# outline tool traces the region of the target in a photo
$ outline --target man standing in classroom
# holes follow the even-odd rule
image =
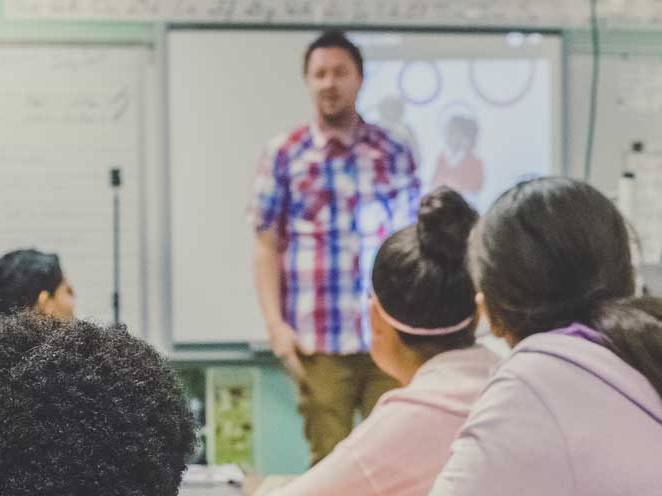
[[[363,121],[356,109],[356,101],[363,79],[363,60],[359,49],[339,31],[327,31],[314,41],[305,52],[303,70],[314,108],[313,120],[309,124],[270,142],[260,162],[252,211],[252,217],[256,234],[254,267],[257,291],[273,350],[297,381],[299,388],[299,406],[311,452],[311,463],[315,464],[330,452],[352,430],[355,410],[367,417],[380,395],[398,384],[379,370],[369,356],[370,336],[367,308],[372,260],[381,241],[395,229],[414,222],[418,205],[419,185],[412,153],[404,141],[381,128]]]

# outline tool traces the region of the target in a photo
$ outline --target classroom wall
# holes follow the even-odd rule
[[[632,142],[641,140],[648,151],[662,151],[662,109],[660,97],[649,100],[644,92],[653,92],[656,86],[658,95],[662,95],[662,32],[649,32],[615,31],[602,34],[598,108],[593,157],[590,182],[610,196],[614,196],[619,178],[624,168]],[[589,33],[583,30],[565,32],[567,57],[566,72],[566,143],[570,175],[580,178],[584,177],[585,154],[589,115],[589,97],[592,66],[592,47]]]
[[[258,456],[258,469],[264,473],[291,473],[305,470],[306,454],[300,420],[296,414],[294,388],[273,359],[246,361],[253,356],[251,350],[225,347],[172,349],[167,330],[170,324],[167,304],[169,297],[168,196],[166,185],[168,180],[165,121],[167,116],[163,92],[162,49],[164,26],[159,23],[22,21],[10,21],[0,15],[0,42],[83,43],[140,43],[154,45],[157,60],[152,74],[154,91],[149,95],[152,111],[148,118],[153,131],[148,137],[149,159],[146,165],[146,204],[148,224],[144,235],[149,263],[146,285],[148,323],[145,336],[176,361],[187,364],[255,367],[260,373],[259,390],[262,411],[257,421],[261,427],[261,446]],[[634,114],[627,116],[614,98],[600,102],[592,182],[608,193],[614,191],[623,164],[624,154],[632,140],[643,140],[655,148],[662,149],[662,121],[654,116]],[[588,117],[588,93],[591,57],[588,32],[584,30],[566,31],[566,89],[568,97],[566,104],[566,150],[569,174],[581,178]],[[662,32],[631,31],[603,33],[604,61],[602,72],[610,77],[601,81],[604,93],[613,96],[615,85],[620,84],[617,72],[647,61],[657,64],[662,60]]]

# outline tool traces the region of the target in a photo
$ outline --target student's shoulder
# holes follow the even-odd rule
[[[395,439],[408,437],[408,430],[413,424],[432,429],[436,425],[443,424],[449,413],[445,408],[441,408],[432,397],[434,393],[428,392],[427,396],[415,391],[410,391],[405,388],[400,388],[384,394],[370,415],[355,430],[350,437],[353,445],[364,445],[368,439],[372,443],[385,443],[390,444]]]
[[[487,384],[484,393],[495,390],[510,397],[510,401],[515,397],[534,397],[548,407],[557,402],[556,393],[565,389],[565,379],[570,371],[572,376],[579,379],[569,368],[567,363],[554,355],[530,350],[518,346],[513,351],[510,356],[501,362]]]
[[[555,335],[551,333],[540,333],[528,337],[519,343],[499,368],[495,377],[514,377],[525,382],[534,387],[540,383],[551,385],[562,381],[560,377],[568,372],[580,376],[584,375],[581,369],[586,368],[586,364],[577,364],[573,357],[579,356],[589,363],[596,355],[608,353],[606,349],[593,343],[571,337]]]
[[[423,418],[443,418],[449,415],[454,417],[458,416],[466,417],[472,404],[482,387],[477,385],[470,386],[471,394],[463,392],[452,391],[452,388],[445,386],[440,387],[430,381],[434,377],[430,376],[426,380],[387,392],[380,398],[377,409],[380,416],[389,418],[390,422],[395,422],[399,419],[407,424],[412,417],[419,416]],[[437,381],[449,380],[449,376],[442,374],[436,376]],[[484,380],[481,385],[485,386]]]

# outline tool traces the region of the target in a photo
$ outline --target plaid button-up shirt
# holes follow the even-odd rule
[[[277,138],[269,144],[260,162],[251,214],[255,230],[275,229],[278,234],[282,252],[281,260],[282,310],[284,318],[297,331],[302,347],[322,353],[345,354],[368,351],[370,343],[367,300],[372,262],[379,245],[393,230],[414,222],[419,200],[419,182],[411,151],[405,143],[380,127],[360,121],[352,133],[343,139],[327,138],[313,125],[304,126],[285,137]]]

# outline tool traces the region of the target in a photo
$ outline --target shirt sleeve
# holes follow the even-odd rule
[[[405,144],[402,149],[395,153],[393,158],[391,170],[391,196],[393,227],[394,230],[410,225],[416,222],[420,198],[420,181],[418,175],[417,167],[411,149]]]
[[[450,446],[461,426],[464,419],[437,408],[413,402],[397,401],[377,406],[367,420],[360,424],[346,440],[340,443],[332,453],[306,473],[276,493],[269,493],[269,496],[330,496],[345,495],[376,496],[391,495],[406,496],[427,494],[450,451]]]
[[[254,183],[252,199],[248,209],[249,220],[255,231],[260,232],[274,227],[284,214],[287,197],[287,158],[282,151],[273,150],[268,147],[263,151],[258,162],[258,168]]]
[[[526,383],[513,376],[504,376],[494,381],[483,394],[469,418],[458,439],[451,448],[451,457],[436,481],[430,496],[504,496],[522,495],[551,496],[574,494],[574,478],[563,435],[552,414],[541,400]]]

